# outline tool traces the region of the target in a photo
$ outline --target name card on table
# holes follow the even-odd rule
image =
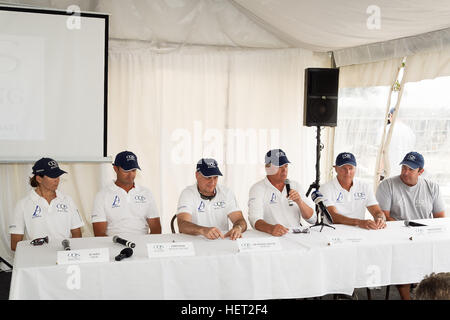
[[[67,250],[65,251],[57,251],[57,264],[75,264],[81,263],[104,262],[109,262],[109,248],[95,248],[93,249]]]
[[[147,243],[147,247],[148,253],[149,258],[163,257],[178,256],[191,256],[195,255],[194,247],[192,242],[166,242],[164,243]]]
[[[245,252],[266,251],[277,251],[282,249],[278,238],[272,237],[265,237],[263,238],[241,238],[237,239],[238,246],[239,252]]]
[[[427,226],[415,227],[411,228],[410,238],[409,239],[411,240],[421,238],[428,236],[437,235],[444,235],[449,232],[448,231],[448,227],[444,225],[438,225],[434,226]]]
[[[329,246],[334,245],[355,244],[358,244],[363,242],[366,240],[362,237],[340,237],[335,236],[331,237],[328,237],[327,241],[327,245]]]

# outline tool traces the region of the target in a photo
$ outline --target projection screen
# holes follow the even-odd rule
[[[107,59],[108,37],[108,16],[103,14],[86,13],[0,6],[0,162],[32,162],[44,156],[67,162],[100,161],[106,159],[107,115]]]

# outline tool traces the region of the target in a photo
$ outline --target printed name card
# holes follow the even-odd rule
[[[328,246],[334,245],[353,244],[358,244],[364,242],[365,239],[362,237],[338,237],[334,236],[332,237],[328,237],[328,241],[327,242]]]
[[[281,245],[278,238],[272,237],[266,237],[262,238],[241,238],[237,239],[238,246],[239,252],[245,252],[266,251],[276,251],[281,250]]]
[[[148,253],[149,258],[163,257],[178,256],[194,256],[195,252],[194,247],[192,242],[166,242],[164,243],[147,243],[147,247]]]
[[[444,235],[448,234],[448,227],[444,225],[437,225],[435,226],[427,226],[415,227],[411,228],[410,237],[409,239],[412,240],[415,238],[424,238],[428,236],[439,235]]]
[[[77,264],[81,263],[104,262],[109,262],[109,248],[96,248],[92,249],[69,250],[63,251],[57,251],[57,264]]]

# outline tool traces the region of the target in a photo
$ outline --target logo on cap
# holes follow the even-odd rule
[[[419,153],[415,152],[408,152],[410,153],[406,154],[403,160],[400,164],[401,165],[405,165],[412,169],[423,168],[424,166],[424,160],[423,156]]]

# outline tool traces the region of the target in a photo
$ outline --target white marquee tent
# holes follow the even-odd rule
[[[156,198],[164,233],[170,232],[169,222],[176,209],[178,195],[184,187],[194,182],[195,163],[203,156],[216,158],[224,174],[220,182],[233,189],[246,217],[248,192],[251,185],[264,176],[263,161],[265,152],[273,147],[281,147],[291,160],[290,176],[301,183],[306,190],[315,177],[315,128],[303,127],[304,68],[340,66],[340,88],[360,88],[393,85],[402,59],[407,56],[407,68],[402,78],[403,83],[450,76],[450,2],[446,0],[423,1],[419,0],[340,0],[114,0],[49,0],[9,1],[1,0],[0,4],[38,7],[65,10],[74,4],[84,11],[110,14],[108,113],[108,156],[112,157],[121,150],[132,150],[137,154],[142,171],[138,173],[137,182],[150,188]],[[74,199],[86,221],[82,236],[93,236],[90,217],[94,196],[98,189],[114,177],[109,163],[62,163],[61,167],[69,173],[61,178],[60,188]],[[28,178],[31,174],[31,164],[0,164],[0,256],[12,262],[14,256],[9,249],[8,218],[18,200],[29,191]],[[327,181],[335,154],[341,151],[334,144],[335,131],[350,129],[337,127],[323,130],[322,179]],[[388,94],[381,103],[379,118],[384,118]],[[342,147],[359,155],[352,147],[341,143]],[[448,93],[442,106],[450,107]]]

